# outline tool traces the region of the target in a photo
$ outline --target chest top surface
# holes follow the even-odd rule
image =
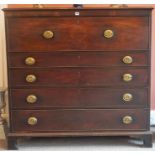
[[[74,16],[80,16],[78,17],[85,16],[122,16],[143,16],[150,15],[151,13],[152,8],[84,8],[80,9],[74,8],[44,8],[40,9],[36,8],[6,8],[2,10],[6,13],[4,14],[9,17],[14,16],[24,17],[25,16]]]

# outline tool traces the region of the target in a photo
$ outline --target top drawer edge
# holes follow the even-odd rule
[[[93,17],[102,16],[113,16],[111,17],[118,16],[148,16],[151,14],[152,10],[151,8],[128,8],[120,9],[104,8],[82,9],[49,9],[51,8],[37,9],[30,8],[24,9],[16,8],[8,9],[6,8],[2,10],[5,12],[5,16],[8,17],[43,17],[48,16],[55,17],[59,17],[59,16],[63,17],[86,16],[84,17],[89,16]]]
[[[63,54],[67,53],[65,54],[69,53],[67,54],[72,53],[99,53],[97,54],[101,53],[99,54],[110,52],[114,53],[112,52],[130,52],[132,53],[139,52],[137,53],[142,52],[149,52],[152,50],[148,48],[149,49],[140,49],[134,50],[136,49],[130,50],[125,49],[123,50],[77,50],[79,49],[75,50],[51,50],[49,51],[45,50],[39,51],[41,50],[31,51],[33,50],[27,51],[23,50],[15,51],[11,50],[7,50],[7,53],[54,53],[52,54],[57,53],[63,53]]]

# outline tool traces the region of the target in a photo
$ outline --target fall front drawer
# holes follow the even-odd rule
[[[88,109],[81,109],[67,110],[62,109],[60,110],[21,110],[23,111],[12,110],[11,114],[12,118],[12,132],[22,132],[26,131],[27,132],[31,132],[48,131],[52,132],[53,131],[89,131],[102,130],[100,131],[109,130],[143,130],[147,130],[148,128],[147,122],[149,117],[149,112],[148,110],[132,109],[115,110],[105,109],[107,110],[95,109],[92,110]]]
[[[27,53],[21,52],[12,52],[8,53],[8,64],[10,68],[24,68],[22,67],[30,68],[35,67],[33,68],[42,67],[46,68],[55,67],[68,67],[87,66],[91,67],[95,66],[99,67],[112,66],[149,66],[148,59],[148,52],[150,51],[122,51],[108,52],[104,51],[104,52],[100,51],[92,52],[94,51],[84,52],[85,51],[79,52],[75,52],[70,51],[62,52],[54,52],[50,51],[52,52],[25,52]]]
[[[127,67],[129,68],[122,68],[118,69],[114,68],[64,68],[44,69],[12,69],[9,71],[10,79],[10,85],[11,87],[30,86],[46,86],[50,87],[59,86],[113,86],[114,84],[118,86],[124,85],[125,86],[133,86],[131,85],[137,86],[135,85],[146,86],[149,82],[148,73],[148,69],[146,68],[133,68]]]
[[[9,52],[32,51],[37,51],[66,50],[128,50],[144,50],[149,49],[149,18],[147,17],[101,17],[62,17],[56,18],[48,17],[40,18],[36,17],[32,18],[27,17],[23,18],[11,18],[7,21],[8,49]]]
[[[10,91],[11,107],[14,109],[35,109],[64,108],[145,108],[143,107],[147,108],[149,107],[148,102],[148,89],[137,89],[117,89],[112,88],[107,89],[103,88],[53,88],[42,88],[36,89],[32,88],[34,89],[11,89]]]

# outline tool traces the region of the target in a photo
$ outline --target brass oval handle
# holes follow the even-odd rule
[[[126,56],[123,58],[123,62],[126,64],[131,64],[133,62],[133,58],[130,56]]]
[[[125,93],[123,96],[123,100],[127,102],[131,101],[133,99],[133,95],[129,93]]]
[[[35,58],[31,57],[27,57],[25,60],[25,64],[28,65],[34,65],[36,61]]]
[[[43,32],[43,37],[46,39],[50,39],[54,37],[54,33],[52,31],[48,30]]]
[[[126,82],[128,82],[132,80],[133,78],[134,77],[130,74],[124,74],[123,76],[123,80]]]
[[[36,117],[29,117],[27,121],[28,124],[34,126],[32,125],[36,125],[38,121]]]
[[[115,35],[114,34],[113,30],[108,29],[104,31],[104,37],[107,38],[111,38]]]
[[[130,116],[124,116],[122,121],[123,121],[124,124],[131,124],[133,122],[133,118]]]
[[[27,102],[30,103],[35,103],[37,100],[37,96],[32,94],[30,95],[28,95],[26,99]]]
[[[31,74],[26,76],[26,81],[30,83],[31,83],[35,82],[37,78],[36,77],[35,75]]]

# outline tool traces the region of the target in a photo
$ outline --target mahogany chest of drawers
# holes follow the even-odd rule
[[[22,137],[50,137],[73,136],[137,136],[143,140],[145,146],[151,147],[150,117],[150,72],[151,12],[151,8],[93,9],[4,9],[5,14],[8,70],[9,109],[10,122],[8,136],[8,148],[14,149],[17,138]]]

